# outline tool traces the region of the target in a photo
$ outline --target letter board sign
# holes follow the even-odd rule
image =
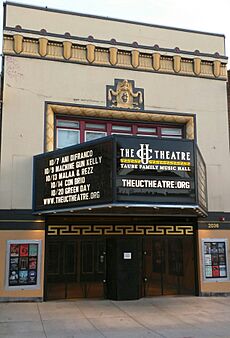
[[[100,142],[96,141],[65,148],[44,154],[38,155],[34,157],[34,186],[33,207],[34,211],[40,212],[44,211],[74,209],[83,206],[97,205],[111,202],[112,194],[112,168],[113,164],[112,157],[112,148],[113,144],[111,140],[106,142],[100,140]]]
[[[192,205],[197,205],[196,168],[195,146],[192,140],[155,139],[148,137],[117,135],[111,136],[78,145],[35,156],[34,161],[34,180],[33,211],[38,212],[48,212],[79,209],[83,207],[97,207],[109,205],[149,205]]]

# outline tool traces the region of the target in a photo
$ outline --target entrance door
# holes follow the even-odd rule
[[[142,243],[140,238],[116,238],[112,239],[107,239],[107,277],[106,281],[107,287],[107,298],[115,300],[126,300],[137,299],[141,297],[141,290],[142,248]]]
[[[105,241],[101,240],[93,239],[95,240],[81,240],[81,251],[80,274],[80,281],[84,288],[84,297],[89,298],[104,298],[104,293],[105,271],[106,264],[105,257],[106,251],[105,245]]]
[[[46,283],[46,299],[58,299],[81,298],[85,297],[92,298],[104,298],[105,261],[105,240],[89,239],[85,240],[77,239],[60,238],[58,239],[47,239],[47,246]]]
[[[146,238],[144,241],[144,261],[143,265],[144,267],[144,290],[145,296],[167,295],[190,294],[195,294],[194,261],[193,240],[193,236],[170,237],[164,236],[166,237],[158,237]]]

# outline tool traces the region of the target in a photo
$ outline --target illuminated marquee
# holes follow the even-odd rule
[[[153,139],[142,137],[114,135],[114,136],[104,138],[40,155],[34,157],[34,212],[41,212],[58,211],[79,209],[83,207],[91,207],[112,204],[118,205],[123,202],[133,204],[148,204],[153,205],[158,204],[185,204],[196,204],[194,142],[189,140]]]

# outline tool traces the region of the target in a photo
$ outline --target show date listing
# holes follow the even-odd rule
[[[73,154],[57,157],[49,160],[48,165],[44,170],[45,182],[49,187],[48,192],[49,196],[46,195],[46,198],[43,198],[43,205],[58,204],[62,204],[74,202],[86,201],[100,199],[102,191],[93,189],[91,177],[95,172],[95,168],[102,165],[103,157],[101,156],[95,156],[93,150],[88,150]]]

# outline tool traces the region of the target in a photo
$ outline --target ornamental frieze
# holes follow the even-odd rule
[[[129,69],[138,71],[157,72],[163,74],[168,74],[188,76],[208,78],[218,79],[227,81],[227,63],[220,60],[218,55],[205,57],[201,54],[191,55],[195,53],[180,55],[181,51],[176,50],[166,55],[159,50],[158,51],[152,50],[141,51],[135,46],[133,50],[123,48],[111,47],[107,48],[96,44],[89,43],[83,44],[65,40],[63,41],[52,39],[52,41],[45,37],[33,38],[24,36],[18,33],[13,35],[7,34],[4,35],[4,44],[3,49],[4,55],[16,55],[22,57],[38,58],[75,63],[96,65],[94,66],[114,67],[122,69]]]

